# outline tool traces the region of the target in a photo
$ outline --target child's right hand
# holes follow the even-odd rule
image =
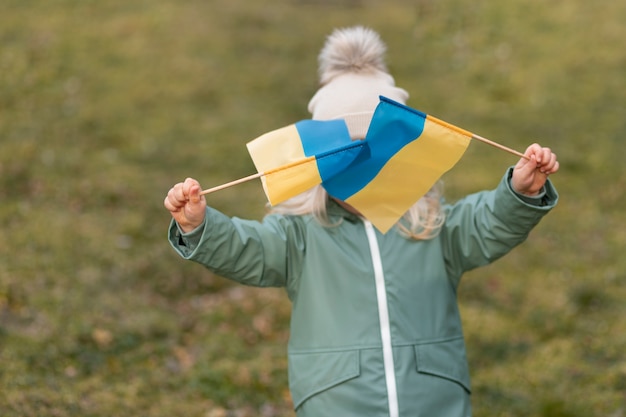
[[[187,233],[192,231],[204,222],[206,206],[206,201],[204,196],[200,195],[201,187],[198,181],[188,177],[184,182],[174,185],[169,191],[164,201],[165,208],[169,210],[172,216],[183,232]]]

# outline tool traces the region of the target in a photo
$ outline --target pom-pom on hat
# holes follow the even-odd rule
[[[308,108],[314,120],[326,120],[344,118],[353,139],[361,139],[365,137],[374,111],[379,102],[379,96],[384,96],[404,104],[409,94],[403,89],[396,87],[393,77],[388,73],[384,58],[386,47],[378,34],[373,30],[360,26],[337,29],[329,36],[318,57],[320,82],[321,86],[309,103]]]

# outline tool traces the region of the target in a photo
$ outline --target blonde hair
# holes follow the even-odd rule
[[[398,222],[396,226],[401,234],[408,238],[416,240],[426,240],[437,236],[445,220],[445,214],[441,206],[443,183],[439,181],[417,202],[403,216],[404,222]],[[340,222],[332,223],[329,219],[327,213],[327,205],[329,196],[322,186],[319,185],[269,209],[271,213],[290,215],[312,215],[323,227],[331,227],[338,226]]]

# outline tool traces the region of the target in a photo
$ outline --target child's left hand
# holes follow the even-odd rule
[[[559,168],[559,163],[555,154],[548,148],[542,147],[536,143],[527,148],[525,155],[530,159],[521,158],[514,168],[511,183],[514,190],[518,193],[529,196],[537,195],[542,189],[549,175],[557,172]]]

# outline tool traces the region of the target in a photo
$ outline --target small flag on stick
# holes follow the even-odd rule
[[[344,120],[319,121],[305,120],[267,133],[248,143],[247,147],[258,173],[217,187],[202,191],[201,194],[206,194],[260,177],[269,203],[275,205],[301,193],[331,178],[352,164],[369,157],[369,148],[364,141],[352,141]]]
[[[359,211],[383,233],[387,232],[404,214],[411,206],[427,193],[435,182],[458,162],[466,150],[472,137],[471,133],[389,99],[381,97],[372,119],[365,140],[370,146],[371,157],[348,168],[322,184],[330,195],[348,203]]]

